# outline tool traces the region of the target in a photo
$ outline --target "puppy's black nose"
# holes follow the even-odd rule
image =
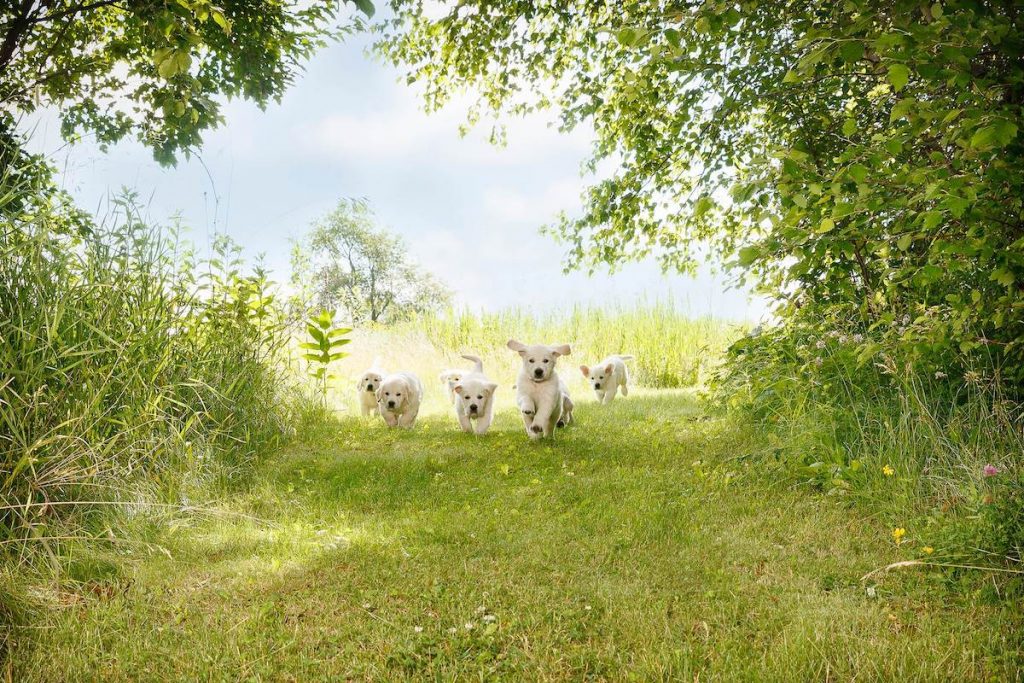
[[[372,384],[368,384],[366,390],[370,392],[374,391],[374,387]]]
[[[600,389],[601,387],[602,386],[598,383],[594,385],[595,387],[595,389]]]
[[[543,374],[543,370],[540,368],[536,368],[534,371],[534,375],[537,377],[541,377]]]
[[[477,405],[475,404],[471,404],[469,407],[470,412],[476,412],[478,409]]]
[[[395,402],[393,401],[388,401],[388,407],[390,408],[394,408],[395,404]]]

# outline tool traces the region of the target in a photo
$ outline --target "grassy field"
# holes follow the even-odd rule
[[[549,443],[528,444],[516,413],[504,408],[490,434],[481,439],[460,433],[435,396],[431,413],[410,433],[349,417],[305,431],[302,441],[263,463],[249,487],[215,504],[218,512],[155,522],[140,513],[123,543],[113,544],[124,569],[105,580],[92,578],[73,591],[50,590],[53,609],[33,629],[17,632],[7,674],[10,680],[393,680],[397,679],[672,680],[1020,680],[1022,621],[1019,606],[985,598],[983,592],[965,592],[945,574],[914,567],[862,582],[861,576],[888,563],[919,557],[915,544],[895,545],[889,527],[832,497],[810,495],[778,471],[750,464],[765,446],[759,433],[727,419],[705,415],[687,391],[642,391],[604,408],[581,396],[577,425]]]

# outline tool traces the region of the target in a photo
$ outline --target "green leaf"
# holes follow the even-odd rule
[[[316,326],[312,324],[307,324],[307,331],[311,337],[321,344],[326,341],[326,337],[323,331]]]
[[[616,37],[617,41],[624,46],[631,47],[637,43],[639,36],[638,32],[633,28],[629,27],[625,27],[618,30]]]
[[[373,17],[375,13],[375,8],[373,2],[370,0],[350,0],[356,5],[359,10],[369,18]]]
[[[913,241],[914,237],[912,233],[908,233],[901,236],[897,241],[897,246],[901,251],[905,251],[909,248]]]
[[[928,211],[923,216],[923,226],[925,230],[932,230],[940,224],[942,220],[942,213],[938,211]]]
[[[854,118],[850,117],[845,120],[842,129],[843,134],[847,136],[851,136],[858,131],[858,127],[857,122]]]
[[[847,173],[855,182],[859,184],[864,182],[868,176],[869,170],[867,167],[862,164],[854,164],[847,169]]]
[[[888,79],[896,92],[900,91],[909,81],[910,70],[906,65],[900,64],[891,64],[888,69]]]
[[[220,10],[214,9],[211,14],[213,20],[223,31],[227,35],[231,35],[231,23]]]
[[[741,266],[746,267],[752,264],[761,254],[760,248],[756,246],[749,246],[740,249],[738,253],[738,261]]]
[[[976,131],[971,138],[969,143],[971,147],[980,150],[992,147],[996,143],[998,128],[994,125],[990,125],[981,128]]]
[[[1011,286],[1015,282],[1016,278],[1015,274],[1005,266],[1003,266],[996,269],[990,274],[989,279],[994,281],[1007,288]]]
[[[840,49],[841,56],[846,63],[854,63],[861,59],[864,53],[864,46],[862,42],[858,41],[849,41],[843,43]]]
[[[705,195],[699,198],[694,207],[694,216],[698,218],[707,213],[713,207],[713,201],[709,196]]]
[[[832,231],[835,227],[835,222],[830,218],[825,217],[820,223],[816,231],[817,233],[822,234]]]

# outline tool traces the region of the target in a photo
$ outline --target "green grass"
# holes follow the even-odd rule
[[[480,439],[457,432],[452,416],[436,411],[407,433],[349,418],[308,431],[303,441],[260,466],[249,489],[220,502],[218,514],[178,518],[171,524],[136,518],[127,544],[115,544],[123,570],[47,593],[55,606],[33,628],[16,632],[9,672],[13,680],[393,680],[397,679],[700,680],[1020,680],[1022,620],[1019,606],[989,599],[943,573],[915,568],[891,573],[866,585],[859,579],[874,568],[917,556],[917,549],[892,543],[890,528],[834,497],[811,495],[779,472],[757,466],[765,445],[758,430],[704,414],[686,391],[642,391],[607,408],[581,400],[577,424],[553,442],[528,444],[516,414],[503,408],[490,435]]]

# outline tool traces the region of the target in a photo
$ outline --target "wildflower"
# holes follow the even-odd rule
[[[858,344],[862,342],[863,342],[864,338],[863,334],[857,333],[852,336],[852,340],[856,343]]]
[[[487,623],[491,623],[495,622],[497,618],[495,615],[491,614],[487,614],[482,617],[483,622]]]
[[[473,622],[466,622],[464,626],[466,630],[471,630],[475,627],[474,626]]]
[[[423,632],[423,630],[424,630],[422,626],[415,626],[414,628],[414,632],[419,633]]]
[[[922,546],[922,550],[926,555],[930,555],[934,553],[934,548],[930,546],[924,546],[923,548]]]
[[[986,464],[983,469],[983,473],[985,477],[991,477],[997,475],[1000,471],[998,468],[990,464]]]
[[[904,536],[906,535],[906,531],[903,527],[898,527],[893,529],[892,535],[896,544],[898,545],[902,544]]]
[[[895,474],[895,470],[889,465],[885,465],[882,470],[884,475],[890,477]]]
[[[813,359],[813,361],[814,365],[818,367],[822,366],[823,362],[823,360],[821,357],[817,357]]]
[[[944,372],[940,370],[935,372],[935,379],[940,380],[945,379],[949,376]]]
[[[824,349],[826,346],[826,344],[824,340],[818,340],[815,345],[816,348],[820,350],[820,349]]]

